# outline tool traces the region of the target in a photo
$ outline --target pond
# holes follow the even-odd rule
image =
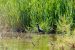
[[[75,40],[74,40],[75,36],[74,35],[69,36],[69,35],[61,35],[61,34],[34,34],[34,33],[26,33],[26,34],[25,33],[20,33],[20,35],[15,34],[18,36],[16,37],[12,35],[10,39],[10,36],[8,36],[7,37],[5,36],[2,39],[0,39],[0,50],[75,50]],[[5,38],[4,38],[5,37]]]

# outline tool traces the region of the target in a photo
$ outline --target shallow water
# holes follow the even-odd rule
[[[41,34],[37,35],[39,34],[28,33],[24,34],[26,33],[22,33],[19,35],[18,36],[16,32],[16,36],[18,37],[15,37],[15,36],[11,34],[13,36],[9,36],[5,35],[6,36],[2,37],[2,39],[0,39],[0,50],[69,50],[73,49],[74,50],[75,48],[75,39],[74,41],[75,36],[71,36],[63,35],[59,34],[61,35],[57,34],[43,34],[39,35]],[[7,34],[9,35],[8,32]]]

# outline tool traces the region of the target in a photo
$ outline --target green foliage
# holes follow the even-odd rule
[[[59,19],[58,23],[57,24],[57,32],[60,33],[65,33],[70,34],[71,32],[70,33],[72,22],[72,18],[71,17],[61,16]]]
[[[25,29],[32,30],[36,31],[36,24],[38,23],[42,29],[46,31],[47,32],[51,31],[50,30],[51,27],[52,29],[53,25],[57,25],[57,31],[60,30],[60,32],[62,32],[61,29],[58,28],[60,27],[61,28],[64,22],[64,26],[65,25],[70,25],[68,26],[69,30],[67,31],[71,31],[70,30],[70,27],[74,28],[75,24],[75,16],[74,18],[75,14],[75,1],[73,0],[0,0],[0,16],[2,16],[2,19],[3,17],[5,23],[9,24],[11,27],[18,28],[18,27],[21,28]],[[65,23],[64,21],[66,20],[68,23],[68,24]],[[64,19],[64,15],[66,18],[67,19]],[[62,18],[62,23],[61,21]],[[70,21],[72,22],[69,22]]]

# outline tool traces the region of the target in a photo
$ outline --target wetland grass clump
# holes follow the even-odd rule
[[[56,31],[56,33],[62,33],[60,32],[64,33],[65,31],[64,30],[66,27],[66,33],[70,34],[69,33],[74,29],[75,21],[74,23],[75,19],[74,18],[75,14],[74,16],[75,12],[75,2],[74,4],[75,1],[73,0],[0,0],[0,17],[1,17],[5,20],[3,20],[5,24],[7,24],[12,28],[17,29],[17,28],[26,30],[36,32],[37,31],[36,24],[38,23],[43,30],[45,30],[45,32],[50,32],[51,30],[51,28],[55,27],[52,25],[56,25],[57,26]]]

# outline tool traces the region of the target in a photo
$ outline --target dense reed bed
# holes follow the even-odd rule
[[[74,30],[75,26],[74,28],[75,24],[75,16],[74,18],[75,14],[75,1],[73,0],[0,0],[0,15],[2,23],[0,24],[7,25],[11,28],[16,29],[17,28],[26,30],[30,31],[37,32],[36,24],[38,23],[43,30],[45,30],[45,32],[50,32],[51,30],[50,29],[55,26],[52,25],[56,25],[57,26],[56,31],[58,33],[68,33],[69,34]]]

